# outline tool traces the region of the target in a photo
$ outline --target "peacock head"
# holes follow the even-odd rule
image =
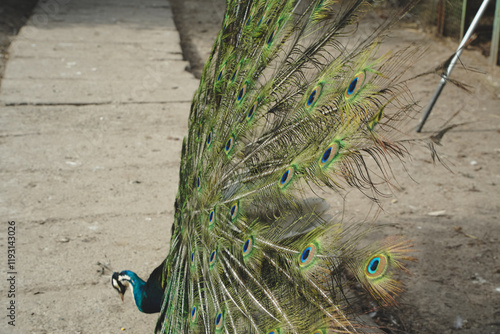
[[[124,295],[127,290],[129,286],[131,281],[131,277],[129,276],[128,271],[123,271],[119,273],[118,272],[114,272],[111,279],[111,282],[114,289],[117,290],[123,302],[124,298]]]

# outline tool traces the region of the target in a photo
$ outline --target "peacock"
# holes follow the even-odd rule
[[[329,204],[318,195],[320,190],[329,189],[331,196],[340,196],[355,188],[377,203],[381,187],[393,181],[390,163],[408,157],[408,142],[423,140],[407,136],[407,128],[418,109],[402,77],[419,52],[417,46],[379,56],[379,47],[387,32],[413,5],[413,1],[368,34],[356,35],[359,17],[372,9],[372,0],[228,0],[222,25],[205,66],[191,105],[188,135],[183,139],[178,190],[168,256],[145,282],[130,270],[112,274],[112,285],[122,298],[129,286],[139,311],[159,314],[156,333],[322,333],[359,333],[372,326],[359,319],[360,303],[377,307],[394,305],[403,287],[397,277],[413,259],[411,242],[396,235],[376,242],[369,240],[374,225],[344,218],[347,213],[333,214]]]

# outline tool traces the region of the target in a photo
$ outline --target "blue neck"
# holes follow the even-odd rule
[[[163,295],[163,291],[161,288],[161,284],[156,280],[151,280],[151,276],[147,283],[138,276],[138,275],[131,271],[126,270],[121,272],[121,274],[127,274],[130,278],[130,283],[132,287],[133,296],[137,307],[141,312],[146,313],[155,313],[160,312]]]

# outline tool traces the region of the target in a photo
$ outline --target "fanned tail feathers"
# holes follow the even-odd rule
[[[334,1],[328,0],[305,1],[279,0],[228,1],[226,15],[194,97],[189,118],[189,134],[183,143],[179,190],[175,206],[175,221],[164,274],[165,298],[157,328],[161,333],[356,333],[364,327],[351,313],[349,291],[361,286],[380,304],[394,304],[394,297],[402,290],[393,273],[404,268],[403,261],[412,260],[407,254],[410,245],[402,239],[392,238],[367,246],[359,247],[360,236],[352,236],[338,217],[328,218],[322,202],[306,200],[312,188],[327,187],[338,193],[355,186],[373,198],[377,197],[379,185],[391,181],[389,161],[406,157],[402,125],[413,115],[415,104],[400,78],[415,56],[413,49],[377,57],[384,31],[398,18],[384,24],[367,37],[352,38],[358,16],[371,8],[365,0]],[[367,157],[374,158],[375,170],[366,161]]]

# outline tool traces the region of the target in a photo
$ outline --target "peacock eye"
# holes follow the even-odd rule
[[[202,177],[198,176],[196,181],[196,185],[199,190],[201,187],[201,178]]]
[[[233,205],[230,210],[230,215],[232,220],[234,221],[237,217],[239,209],[239,205],[240,204],[237,203],[233,204]]]
[[[257,100],[251,107],[248,112],[247,116],[247,120],[251,120],[253,117],[253,116],[258,104]]]
[[[215,249],[211,254],[210,256],[210,260],[209,263],[210,267],[214,267],[212,266],[215,264],[217,257],[217,253]]]
[[[206,142],[208,147],[210,147],[212,142],[212,138],[213,134],[212,131],[210,131],[207,136]]]
[[[323,153],[319,163],[322,168],[326,167],[338,156],[340,148],[340,142],[336,141],[335,142],[328,146]]]
[[[222,312],[219,312],[217,316],[216,317],[215,323],[216,327],[216,330],[221,330],[223,326],[223,317],[224,319]]]
[[[217,81],[220,81],[222,78],[225,71],[225,66],[226,68],[225,64],[222,69],[221,69],[217,78]]]
[[[232,137],[226,142],[225,149],[226,154],[229,154],[231,151],[233,147],[234,141],[233,137]]]
[[[314,258],[315,258],[315,254],[317,250],[317,248],[315,244],[311,244],[307,246],[306,246],[302,252],[301,252],[299,260],[299,264],[301,267],[305,267],[311,264]]]
[[[252,237],[251,237],[247,239],[243,245],[243,256],[245,257],[249,256],[253,248],[254,242]]]
[[[241,65],[242,64],[238,65],[238,66],[235,72],[234,72],[232,77],[231,78],[231,82],[234,82],[239,72]]]
[[[246,82],[243,87],[241,89],[238,95],[237,99],[238,103],[239,101],[240,103],[245,95],[247,87],[247,86]]]
[[[215,212],[216,211],[212,210],[209,215],[209,226],[213,226],[215,222]]]
[[[363,85],[364,84],[366,75],[365,71],[361,71],[363,72],[360,72],[353,78],[348,87],[345,94],[347,98],[351,98],[355,96]]]
[[[387,268],[387,264],[388,260],[386,255],[381,254],[377,254],[372,257],[367,263],[365,270],[365,274],[366,274],[368,278],[377,279],[375,278],[380,278],[385,272]]]
[[[282,188],[286,187],[290,183],[293,178],[294,174],[294,167],[289,167],[282,175],[279,183],[279,187]]]
[[[269,45],[273,42],[275,35],[276,35],[279,28],[279,23],[277,23],[275,28],[274,30],[269,37],[267,41],[268,46]]]
[[[317,85],[313,90],[309,96],[306,102],[306,106],[307,108],[311,108],[315,105],[321,94],[322,90],[322,85]]]
[[[191,320],[192,322],[196,322],[197,315],[197,311],[196,307],[193,307],[191,313]]]

